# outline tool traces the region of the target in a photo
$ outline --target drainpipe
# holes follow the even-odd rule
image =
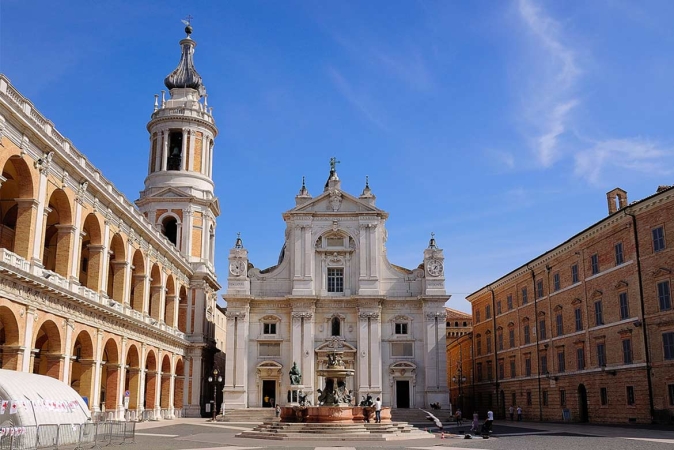
[[[495,385],[496,389],[497,411],[500,411],[500,404],[499,381],[498,352],[497,336],[496,331],[496,315],[495,300],[495,296],[493,288],[489,287],[491,293],[492,303],[492,334],[494,341],[493,340],[494,358],[494,365]]]
[[[538,316],[537,299],[536,288],[536,281],[535,274],[534,270],[528,267],[528,264],[527,267],[530,271],[534,288],[532,292],[535,310],[534,325],[536,328],[536,346],[537,368],[538,399],[539,401],[539,421],[543,422],[542,398],[541,375],[540,362],[539,345],[539,341]]]
[[[626,215],[630,216],[632,220],[633,236],[635,244],[637,271],[639,290],[641,314],[646,361],[647,381],[649,396],[649,403],[651,419],[651,423],[654,423],[655,413],[652,381],[651,366],[650,351],[649,351],[647,327],[645,315],[645,311],[643,287],[642,273],[640,261],[640,250],[638,238],[637,223],[636,216],[625,209],[624,211]]]

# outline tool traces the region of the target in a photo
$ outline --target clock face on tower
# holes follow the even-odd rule
[[[430,259],[427,264],[427,268],[429,275],[436,277],[441,275],[443,271],[443,265],[441,261],[433,259]]]
[[[244,273],[245,269],[245,261],[241,260],[235,260],[230,263],[229,269],[231,274],[235,276],[239,276]]]

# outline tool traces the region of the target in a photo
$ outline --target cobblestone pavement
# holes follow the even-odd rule
[[[296,448],[318,450],[405,449],[433,450],[462,448],[478,450],[505,449],[528,450],[568,450],[586,448],[594,450],[661,450],[674,450],[674,428],[648,429],[641,427],[616,427],[581,424],[513,423],[495,424],[491,438],[486,440],[479,437],[465,440],[460,432],[469,428],[452,426],[446,431],[445,439],[434,429],[427,439],[381,442],[327,441],[281,441],[235,438],[236,433],[255,427],[254,423],[210,423],[203,419],[180,419],[171,421],[139,423],[136,430],[136,443],[127,446],[144,450],[220,449],[243,450],[262,448],[281,449]],[[419,424],[423,430],[426,424]]]

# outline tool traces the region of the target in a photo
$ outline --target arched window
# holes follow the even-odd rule
[[[341,334],[341,322],[339,317],[333,317],[331,321],[331,336],[340,336]]]
[[[177,246],[177,220],[171,216],[167,216],[162,222],[162,234],[164,234],[170,242]]]

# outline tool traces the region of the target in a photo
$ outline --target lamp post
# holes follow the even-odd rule
[[[222,376],[220,376],[217,368],[213,368],[212,375],[208,377],[208,382],[213,384],[214,388],[213,411],[213,419],[214,423],[216,419],[217,407],[217,388],[218,384],[222,382]]]
[[[458,378],[457,376],[452,377],[452,381],[456,383],[458,382],[459,396],[459,406],[463,414],[463,405],[462,388],[462,384],[466,382],[467,378],[461,374],[461,370],[459,368],[459,374]]]

